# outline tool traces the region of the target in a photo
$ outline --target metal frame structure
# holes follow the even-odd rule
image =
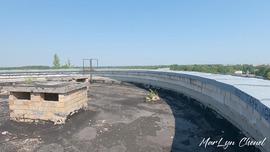
[[[97,61],[97,67],[95,68],[98,68],[98,59],[94,58],[89,58],[91,59],[83,59],[83,75],[84,75],[86,71],[85,68],[85,61],[89,61],[89,65],[90,71],[89,70],[90,76],[90,83],[92,83],[92,78],[93,64],[93,60],[96,61]]]

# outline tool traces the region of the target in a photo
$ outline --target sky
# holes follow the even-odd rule
[[[270,0],[264,0],[257,1],[253,0],[84,0],[0,0],[0,67],[28,66],[29,65],[43,65],[52,66],[54,53],[58,55],[62,65],[69,59],[74,66],[82,66],[82,62],[83,58],[98,58],[101,66],[151,65],[186,64],[270,64]]]

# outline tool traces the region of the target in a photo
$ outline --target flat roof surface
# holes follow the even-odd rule
[[[0,142],[0,151],[22,151],[45,152],[51,151],[64,152],[121,152],[125,151],[132,152],[148,152],[156,151],[160,152],[183,151],[201,151],[205,152],[214,151],[223,151],[223,147],[211,146],[206,148],[203,146],[198,146],[203,138],[212,137],[215,139],[224,138],[224,140],[239,142],[243,136],[241,132],[224,119],[217,117],[213,117],[214,113],[208,111],[206,116],[203,108],[194,100],[189,100],[186,96],[173,92],[161,89],[157,90],[161,100],[146,103],[144,100],[149,91],[147,88],[140,88],[133,85],[121,84],[91,83],[88,104],[88,110],[76,114],[68,118],[67,122],[63,125],[55,125],[52,123],[39,124],[9,121],[8,96],[0,98]],[[248,146],[240,147],[236,145],[229,147],[229,151],[235,151],[239,152],[250,151],[255,151],[253,146]]]
[[[51,82],[45,81],[47,82],[36,82],[29,84],[24,84],[22,83],[4,87],[3,89],[10,92],[30,92],[47,93],[65,93],[86,87],[86,84],[82,83],[78,83],[60,82]]]

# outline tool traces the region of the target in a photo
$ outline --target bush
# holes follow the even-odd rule
[[[30,75],[28,76],[24,79],[24,83],[26,84],[30,84],[37,79]]]
[[[157,92],[156,93],[156,89],[154,92],[151,88],[150,91],[145,98],[145,102],[148,102],[158,100],[160,99]]]

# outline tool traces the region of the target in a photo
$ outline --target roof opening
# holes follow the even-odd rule
[[[59,98],[58,93],[44,93],[44,100],[47,101],[59,101]]]
[[[76,82],[86,82],[87,79],[85,78],[80,78],[82,79],[77,79]]]
[[[30,92],[14,92],[12,93],[14,97],[18,100],[30,100],[31,99],[31,95]]]

